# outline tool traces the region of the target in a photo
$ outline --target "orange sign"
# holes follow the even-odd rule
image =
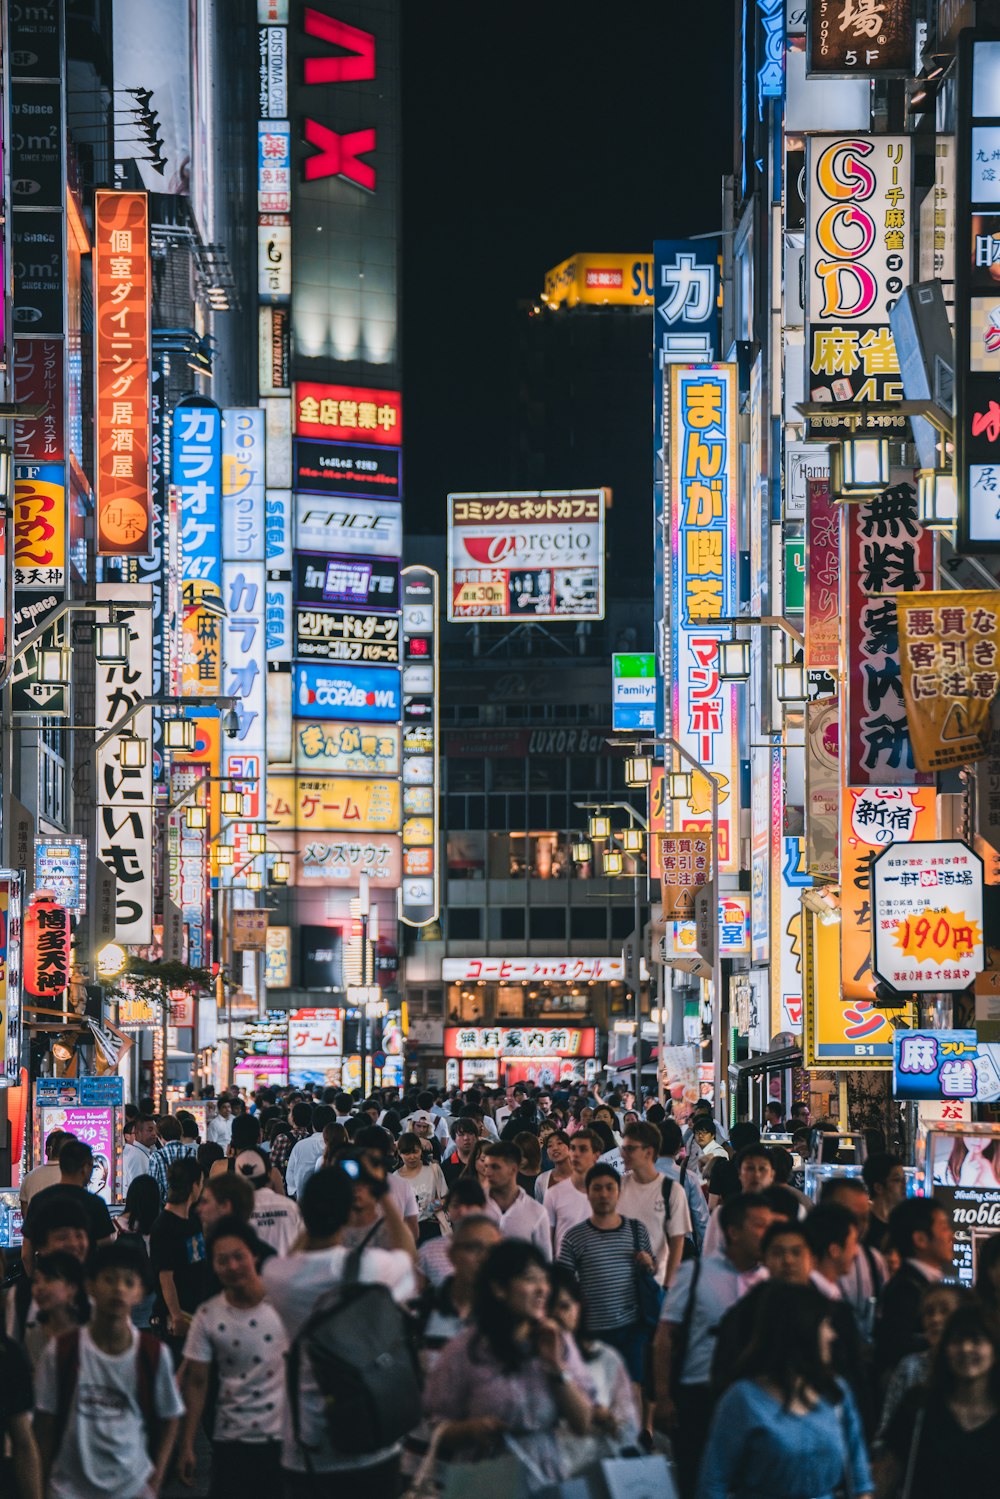
[[[67,909],[41,894],[31,899],[24,917],[24,957],[23,980],[26,992],[40,998],[52,998],[64,993],[69,982],[70,966],[70,917]]]
[[[97,461],[97,549],[100,556],[147,556],[151,550],[150,420],[150,288],[148,202],[145,192],[96,192],[94,262]]]
[[[63,465],[26,463],[17,465],[14,490],[14,581],[16,586],[62,588],[65,580],[66,552],[66,503]]]
[[[901,787],[875,788],[844,787],[842,791],[840,840],[842,920],[841,924],[842,998],[871,1010],[874,1002],[874,982],[872,974],[871,861],[887,844],[933,839],[936,835],[936,793],[933,789]]]

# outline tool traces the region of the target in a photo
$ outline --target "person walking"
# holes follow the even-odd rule
[[[122,1190],[125,1195],[133,1181],[138,1177],[151,1174],[150,1165],[153,1150],[155,1149],[157,1137],[156,1119],[140,1116],[129,1121],[125,1126],[124,1137]]]
[[[45,1142],[44,1153],[44,1162],[27,1171],[20,1182],[19,1197],[22,1214],[26,1216],[31,1199],[38,1191],[56,1184],[60,1181],[59,1151],[63,1142],[70,1137],[68,1132],[56,1129],[49,1134]],[[128,1124],[125,1128],[126,1141],[128,1137]],[[127,1160],[128,1144],[126,1143],[125,1155]]]
[[[208,1122],[206,1133],[207,1141],[220,1145],[224,1151],[228,1150],[231,1138],[233,1122],[232,1100],[225,1094],[221,1094],[218,1099],[216,1115]]]
[[[656,1160],[661,1144],[660,1131],[651,1124],[635,1123],[627,1126],[620,1147],[626,1170],[622,1179],[618,1209],[625,1216],[642,1222],[647,1229],[655,1262],[654,1272],[660,1285],[668,1288],[682,1257],[686,1236],[691,1232],[692,1222],[686,1196],[681,1185],[657,1171]]]
[[[871,1499],[874,1489],[860,1418],[848,1387],[834,1375],[832,1362],[833,1330],[823,1301],[808,1287],[778,1283],[764,1287],[753,1339],[736,1368],[739,1376],[720,1399],[710,1426],[698,1483],[698,1499],[758,1499],[762,1495],[781,1495],[783,1499],[831,1499],[838,1488],[856,1499]]]
[[[478,1181],[472,1178],[461,1177],[455,1181],[445,1197],[444,1211],[451,1233],[426,1240],[418,1249],[418,1267],[421,1277],[429,1286],[438,1286],[453,1273],[450,1255],[451,1236],[466,1217],[471,1215],[480,1216],[486,1215],[486,1194]]]
[[[426,1157],[420,1138],[415,1133],[405,1132],[400,1137],[396,1147],[402,1163],[396,1174],[409,1185],[416,1199],[418,1226],[418,1245],[442,1235],[441,1219],[447,1188],[446,1178],[437,1162]]]
[[[722,1205],[719,1219],[725,1247],[722,1253],[702,1256],[698,1261],[682,1262],[664,1303],[654,1343],[653,1365],[657,1423],[672,1434],[682,1497],[688,1499],[696,1493],[697,1474],[713,1408],[711,1373],[718,1328],[724,1313],[767,1274],[760,1265],[763,1238],[774,1216],[766,1201],[759,1194],[738,1194]]]
[[[995,1493],[997,1452],[1000,1448],[1000,1323],[992,1310],[972,1304],[961,1307],[948,1319],[932,1362],[926,1389],[911,1390],[891,1419],[883,1437],[886,1456],[879,1469],[879,1499],[885,1499],[902,1489],[906,1499],[936,1499],[960,1491],[974,1496]]]
[[[153,1319],[162,1336],[171,1343],[174,1352],[179,1354],[194,1312],[205,1298],[207,1287],[207,1269],[204,1239],[199,1221],[193,1210],[200,1194],[202,1183],[201,1167],[194,1157],[174,1160],[169,1169],[166,1206],[153,1225],[150,1236],[150,1258],[157,1294]]]
[[[496,1221],[503,1237],[529,1240],[535,1244],[546,1259],[551,1257],[549,1221],[544,1207],[518,1185],[517,1177],[521,1162],[521,1151],[513,1141],[499,1141],[485,1147],[486,1171],[489,1188],[486,1210]]]
[[[691,1241],[696,1251],[701,1252],[709,1220],[709,1210],[701,1177],[697,1169],[686,1159],[680,1164],[677,1159],[683,1148],[683,1137],[680,1127],[673,1118],[664,1118],[658,1126],[661,1139],[660,1150],[656,1162],[657,1170],[672,1180],[679,1182],[685,1193],[692,1222]]]
[[[587,1220],[567,1230],[558,1261],[573,1272],[580,1283],[592,1335],[619,1351],[640,1399],[645,1377],[646,1358],[654,1326],[644,1319],[640,1295],[640,1273],[653,1273],[656,1267],[649,1234],[643,1221],[626,1217],[619,1211],[620,1181],[613,1167],[599,1161],[587,1173],[586,1188],[591,1212]]]
[[[586,1178],[591,1168],[597,1163],[603,1147],[600,1138],[588,1129],[582,1128],[570,1137],[570,1175],[545,1193],[543,1205],[550,1224],[554,1257],[558,1259],[565,1235],[570,1228],[590,1217],[590,1208],[586,1185]]]
[[[479,1137],[479,1130],[476,1121],[466,1116],[455,1121],[452,1132],[452,1140],[450,1148],[445,1149],[440,1166],[446,1182],[449,1187],[458,1179],[473,1169],[472,1163]]]
[[[749,1144],[740,1151],[733,1162],[738,1176],[739,1190],[744,1193],[763,1193],[775,1184],[775,1173],[768,1148],[760,1144]],[[703,1245],[703,1254],[715,1254],[722,1248],[722,1238],[718,1206],[711,1213]]]
[[[953,1263],[954,1233],[949,1213],[932,1197],[903,1199],[892,1211],[889,1222],[890,1241],[901,1259],[900,1267],[887,1283],[879,1299],[874,1329],[875,1369],[883,1386],[900,1360],[923,1346],[919,1329],[921,1301],[928,1282],[940,1282]]]
[[[97,1193],[89,1190],[94,1164],[91,1146],[68,1134],[59,1148],[59,1181],[34,1193],[22,1228],[23,1238],[21,1256],[26,1273],[30,1276],[33,1270],[34,1247],[39,1237],[38,1225],[45,1219],[49,1207],[57,1202],[73,1201],[81,1208],[86,1218],[91,1249],[114,1240],[113,1224],[105,1202]]]
[[[488,1254],[476,1282],[472,1325],[440,1351],[424,1390],[424,1413],[431,1422],[442,1423],[438,1435],[442,1456],[468,1460],[491,1454],[507,1432],[513,1434],[535,1467],[554,1482],[568,1475],[562,1427],[581,1437],[589,1432],[593,1415],[584,1362],[571,1340],[547,1315],[550,1286],[547,1260],[532,1242],[505,1239]]]
[[[534,1194],[537,1200],[544,1203],[547,1192],[569,1177],[572,1171],[570,1155],[570,1137],[563,1128],[556,1128],[551,1130],[544,1141],[544,1152],[552,1166],[540,1172],[535,1182]]]
[[[249,1183],[254,1193],[254,1204],[250,1219],[250,1226],[259,1239],[278,1254],[286,1254],[299,1236],[302,1227],[301,1216],[297,1204],[286,1195],[277,1193],[269,1184],[270,1176],[268,1164],[259,1149],[242,1151],[235,1159],[234,1174],[241,1177]]]
[[[177,1459],[178,1475],[184,1484],[191,1485],[196,1468],[195,1439],[208,1397],[213,1370],[218,1380],[213,1436],[210,1499],[224,1499],[235,1491],[277,1494],[281,1483],[281,1439],[285,1405],[284,1360],[288,1341],[279,1315],[267,1301],[260,1273],[261,1243],[252,1229],[234,1217],[220,1221],[208,1237],[209,1263],[223,1290],[197,1308],[184,1344],[186,1409]]]

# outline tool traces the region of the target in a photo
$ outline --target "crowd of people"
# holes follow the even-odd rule
[[[202,1139],[190,1110],[157,1117],[149,1100],[126,1111],[123,1210],[115,1217],[92,1188],[93,1159],[88,1144],[64,1133],[22,1182],[23,1246],[5,1274],[0,1367],[0,1493],[19,1499],[146,1499],[191,1488],[208,1466],[210,1493],[387,1499],[421,1493],[473,1463],[482,1492],[528,1491],[574,1478],[605,1457],[668,1454],[680,1499],[938,1499],[958,1472],[968,1493],[990,1493],[1000,1426],[1000,1234],[981,1246],[975,1293],[954,1284],[952,1222],[934,1197],[909,1196],[902,1162],[881,1150],[869,1155],[860,1174],[828,1175],[816,1203],[804,1193],[801,1166],[811,1135],[805,1104],[787,1124],[771,1104],[767,1127],[791,1129],[792,1151],[745,1122],[725,1133],[704,1103],[680,1121],[653,1100],[577,1085],[374,1095],[263,1090],[253,1099],[222,1097]]]

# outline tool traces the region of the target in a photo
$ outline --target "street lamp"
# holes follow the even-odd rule
[[[918,477],[918,518],[927,529],[949,529],[957,525],[957,498],[954,477],[951,473],[939,473],[933,470],[921,470]]]
[[[628,786],[634,788],[648,786],[652,778],[652,757],[643,755],[626,758],[625,765],[625,778]]]
[[[623,868],[623,855],[618,849],[608,848],[603,853],[603,871],[606,876],[618,876],[622,874]]]
[[[129,630],[127,625],[116,623],[109,624],[96,624],[95,629],[96,655],[101,664],[127,666],[129,663]]]
[[[643,852],[644,842],[644,833],[638,828],[631,827],[620,833],[620,839],[625,853],[632,855],[639,855]]]
[[[271,872],[273,882],[279,884],[287,884],[290,878],[291,869],[289,862],[283,860],[279,860],[274,863]]]
[[[208,823],[208,813],[206,807],[189,805],[185,809],[185,818],[188,829],[194,831],[207,829]]]
[[[244,794],[238,791],[228,790],[221,792],[221,811],[224,816],[239,817],[244,813]]]
[[[835,463],[834,490],[845,495],[858,496],[880,493],[888,485],[890,477],[890,457],[889,442],[884,439],[848,439],[833,449]]]
[[[40,683],[53,686],[68,686],[71,678],[71,653],[68,646],[40,649],[38,659],[38,678]]]
[[[803,702],[807,699],[806,670],[803,662],[784,662],[776,665],[776,688],[778,700],[781,704]]]
[[[723,640],[718,643],[719,678],[728,683],[746,683],[750,678],[750,641],[742,639],[734,638],[727,640]]]
[[[589,819],[588,832],[591,840],[606,839],[611,836],[611,821],[609,817],[602,815],[592,815]]]
[[[683,771],[672,771],[668,773],[668,786],[670,799],[685,801],[690,799],[693,794],[693,773],[689,770]]]
[[[163,725],[164,746],[170,750],[188,753],[194,751],[196,729],[194,720],[186,718],[171,718],[164,720]]]
[[[582,840],[573,842],[571,849],[573,861],[579,864],[585,864],[591,861],[592,855],[592,849],[590,844],[585,841]]]
[[[232,845],[226,844],[219,844],[216,849],[216,857],[217,861],[220,866],[228,866],[233,864],[235,851]]]
[[[119,736],[119,762],[123,769],[141,769],[145,767],[147,750],[146,741],[139,736],[130,733],[126,733]]]

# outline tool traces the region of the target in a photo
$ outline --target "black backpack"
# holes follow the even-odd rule
[[[286,1380],[295,1439],[308,1460],[309,1452],[301,1440],[300,1377],[303,1351],[309,1362],[323,1401],[327,1433],[338,1455],[362,1455],[390,1446],[414,1428],[422,1415],[418,1367],[412,1336],[412,1317],[397,1304],[386,1286],[358,1281],[364,1244],[349,1252],[341,1283],[322,1296],[289,1349]]]

